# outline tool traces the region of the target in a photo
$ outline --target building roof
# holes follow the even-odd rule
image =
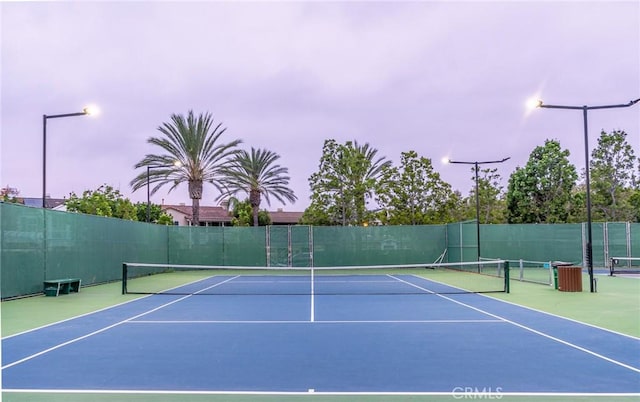
[[[231,222],[232,217],[226,209],[222,207],[218,206],[200,206],[199,217],[200,222]],[[162,205],[162,210],[165,211],[173,209],[191,218],[192,214],[192,206],[182,205]]]
[[[202,222],[221,222],[230,223],[233,217],[224,207],[216,206],[200,206],[200,213],[199,220]],[[293,225],[298,223],[304,212],[290,212],[279,209],[275,211],[269,211],[271,218],[272,224],[284,224]],[[190,219],[192,215],[192,207],[189,205],[184,205],[162,205],[162,210],[165,211],[173,209],[185,215]]]
[[[298,224],[301,218],[302,218],[303,212],[294,212],[282,211],[280,208],[276,211],[270,211],[269,214],[270,214],[272,223],[276,224]]]
[[[23,202],[20,202],[26,206],[35,207],[42,207],[42,198],[26,197],[19,197],[17,198]],[[46,202],[45,207],[51,209],[59,206],[63,204],[67,199],[62,199],[46,197]]]

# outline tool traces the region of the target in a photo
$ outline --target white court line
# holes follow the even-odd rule
[[[481,294],[479,293],[476,295],[487,298],[503,303],[508,304],[533,311],[543,314],[558,318],[594,328],[607,332],[618,335],[628,338],[636,340],[640,340],[640,337],[638,337],[596,325],[571,318],[552,313],[528,306],[515,303],[510,301],[497,298],[487,294]],[[452,286],[432,279],[428,279],[423,277],[417,276],[413,276],[421,280],[433,282],[441,285]]]
[[[139,295],[135,298],[121,303],[104,307],[97,310],[92,311],[61,320],[34,328],[29,329],[21,332],[9,335],[1,338],[3,340],[18,336],[52,326],[62,323],[94,314],[124,305],[153,296],[153,294],[147,294],[145,295]],[[210,279],[212,277],[206,277],[208,278],[198,279],[193,281],[164,290],[162,292],[167,292],[178,288],[192,285],[196,283]]]
[[[69,321],[87,316],[121,306],[152,296],[153,295],[145,295],[137,298],[120,303],[102,308],[101,309],[85,313],[65,319],[61,320],[24,331],[6,336],[0,339],[5,340],[32,332],[49,327]]]
[[[79,337],[70,340],[31,355],[3,366],[0,369],[3,370],[45,354],[68,345],[90,337],[97,334],[101,333],[135,319],[141,317],[188,298],[193,295],[187,295],[180,298],[164,304],[150,310],[115,323]],[[194,293],[195,294],[203,292],[232,280],[239,276],[236,276],[202,289]]]
[[[484,294],[479,295],[502,303],[508,304],[536,312],[576,323],[594,328],[617,335],[636,340],[640,341],[640,337],[638,337],[620,332],[607,328],[602,327],[575,319],[548,312],[531,307],[523,305],[518,304],[507,300],[504,300]]]
[[[318,282],[323,283],[397,283],[396,281],[381,279],[356,279],[352,280],[336,279],[331,279],[321,278],[323,279],[318,279]]]
[[[640,368],[637,368],[607,357],[595,352],[572,343],[553,336],[500,316],[456,300],[441,294],[434,294],[437,296],[443,298],[452,302],[479,312],[504,321],[518,327],[552,340],[581,351],[596,357],[630,370],[635,372],[640,373]],[[436,293],[432,291],[412,283],[390,275],[392,277],[400,281],[430,293]],[[415,277],[420,279],[427,280],[427,279],[419,277]]]
[[[640,393],[587,393],[569,392],[565,393],[557,392],[481,392],[389,392],[358,391],[354,392],[327,391],[329,392],[314,391],[313,395],[352,396],[442,396],[453,397],[457,399],[500,399],[506,396],[556,397],[631,397],[640,396]],[[73,389],[3,389],[3,392],[12,393],[80,394],[88,393],[93,394],[155,394],[168,395],[172,394],[179,395],[278,395],[286,396],[291,395],[309,395],[310,391],[243,391],[231,390],[227,391],[221,390],[202,391],[178,390],[132,390],[126,389],[114,390],[92,389],[83,390]]]
[[[311,305],[310,308],[310,322],[314,322],[315,320],[315,279],[313,266],[310,271],[311,271],[311,281],[310,302]]]
[[[42,329],[66,322],[79,318],[85,317],[94,314],[118,307],[147,298],[153,296],[153,294],[149,294],[145,295],[139,295],[136,298],[122,302],[117,304],[104,307],[97,310],[92,311],[54,322],[20,332],[2,337],[1,340],[5,340]],[[188,283],[180,285],[164,290],[165,292],[182,287],[192,285],[196,283],[210,279],[211,277],[202,279],[198,279]]]
[[[128,321],[127,324],[215,324],[309,324],[309,321],[293,320],[136,320],[134,321]],[[321,324],[359,324],[363,323],[372,324],[407,323],[444,323],[448,324],[473,323],[507,323],[503,320],[493,319],[485,319],[483,320],[332,320],[314,321],[314,323]]]

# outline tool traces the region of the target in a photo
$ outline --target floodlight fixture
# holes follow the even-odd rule
[[[94,110],[98,109],[94,107],[85,107],[82,112],[69,113],[63,114],[48,115],[44,114],[43,117],[43,149],[42,166],[43,170],[42,177],[42,207],[46,209],[46,154],[47,132],[47,123],[48,119],[61,118],[81,116],[92,114]]]
[[[631,107],[640,101],[640,97],[627,103],[621,104],[616,104],[592,106],[585,105],[581,106],[553,105],[547,105],[541,100],[538,101],[537,107],[541,108],[575,110],[582,110],[583,114],[584,143],[585,165],[586,202],[587,216],[587,241],[585,249],[585,260],[588,270],[590,285],[590,292],[595,292],[596,288],[593,270],[593,249],[591,203],[590,188],[589,146],[588,143],[588,122],[587,115],[589,110],[618,108]]]
[[[465,164],[474,165],[475,175],[475,188],[476,210],[476,224],[477,246],[477,259],[479,262],[481,257],[480,244],[480,230],[479,217],[480,213],[479,194],[479,165],[486,164],[491,164],[502,163],[510,159],[510,157],[507,157],[500,160],[482,161],[455,161],[447,158],[447,162],[451,164]]]

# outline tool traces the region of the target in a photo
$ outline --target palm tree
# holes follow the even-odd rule
[[[361,146],[355,139],[352,143],[347,141],[346,146],[350,153],[353,152],[349,173],[348,180],[355,188],[354,196],[355,218],[357,223],[360,224],[364,223],[366,212],[366,198],[371,197],[374,187],[374,183],[378,181],[384,169],[389,168],[392,162],[383,157],[377,157],[378,150],[371,147],[368,142]]]
[[[258,227],[258,215],[262,195],[270,206],[270,195],[282,203],[286,201],[295,202],[297,198],[292,190],[287,187],[289,183],[288,169],[274,163],[281,157],[277,154],[269,150],[257,149],[252,148],[250,153],[242,150],[233,158],[225,170],[225,182],[226,189],[217,199],[221,200],[241,192],[248,194],[253,216],[253,225]]]
[[[197,116],[190,110],[187,116],[176,114],[171,114],[171,122],[162,124],[158,129],[163,136],[149,138],[147,142],[159,146],[165,153],[160,155],[148,154],[141,161],[136,164],[134,168],[147,167],[147,171],[141,173],[132,180],[130,184],[134,191],[151,184],[156,184],[151,190],[151,195],[165,185],[170,183],[169,193],[182,183],[187,182],[189,194],[192,201],[192,224],[199,226],[199,202],[202,197],[203,186],[204,182],[212,184],[221,192],[224,165],[228,159],[234,157],[240,150],[235,147],[243,141],[237,140],[226,143],[220,143],[219,139],[226,129],[221,127],[221,122],[214,126],[212,115],[208,112]]]

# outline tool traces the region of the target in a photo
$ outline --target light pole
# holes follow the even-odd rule
[[[583,110],[584,137],[585,157],[585,170],[586,192],[587,226],[587,233],[586,256],[590,285],[590,292],[595,292],[595,287],[593,269],[592,225],[590,187],[589,147],[588,144],[588,125],[587,114],[589,110],[618,108],[629,107],[639,102],[640,98],[625,104],[590,106],[585,105],[581,106],[551,105],[544,104],[542,100],[538,100],[536,106],[542,108],[558,109]]]
[[[47,119],[81,116],[94,114],[95,110],[89,107],[85,107],[82,112],[70,113],[65,114],[49,115],[44,114],[43,117],[43,175],[42,200],[42,205],[43,209],[46,208],[46,146],[47,124]]]
[[[479,170],[479,165],[484,164],[491,164],[502,163],[510,159],[510,156],[501,160],[487,161],[454,161],[449,159],[447,162],[453,164],[463,164],[474,165],[475,175],[475,188],[476,210],[476,224],[477,246],[477,260],[480,261],[481,254],[480,251],[480,228],[479,217],[480,213],[479,192],[479,178],[478,174]]]
[[[157,165],[153,166],[147,165],[147,176],[146,174],[147,182],[147,214],[146,221],[150,223],[150,173],[151,169],[177,167],[181,166],[181,164],[178,160],[171,165]]]

